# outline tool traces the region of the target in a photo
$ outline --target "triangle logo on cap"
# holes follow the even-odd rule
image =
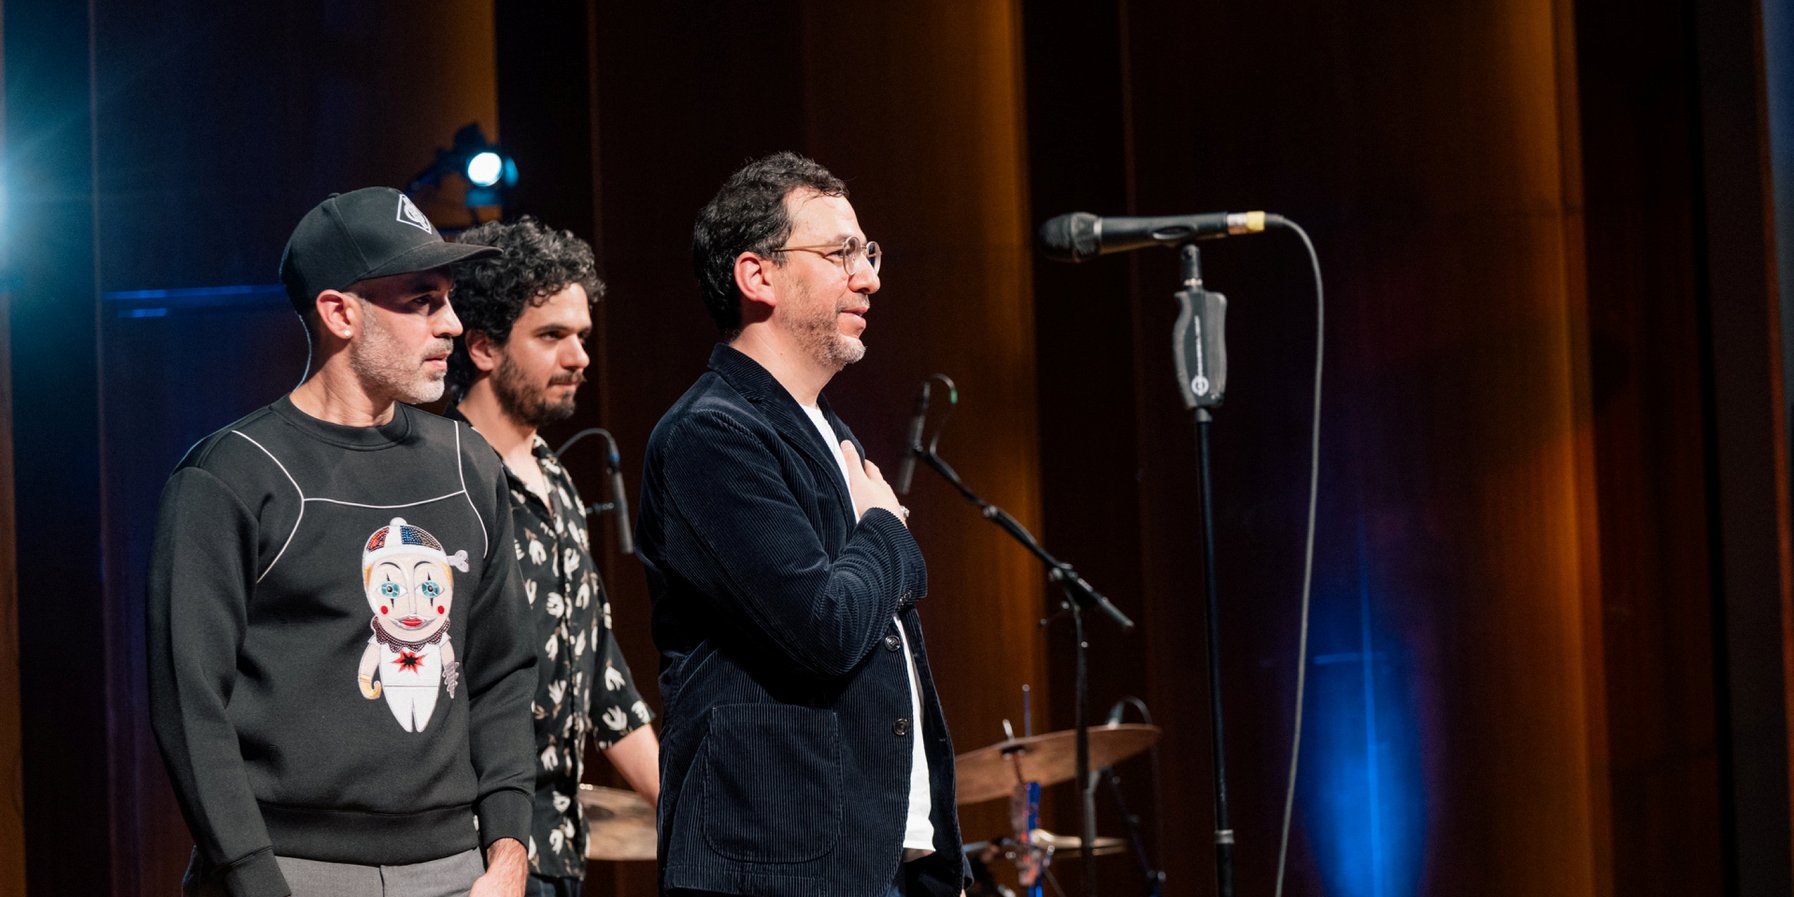
[[[400,193],[397,211],[397,220],[401,222],[415,227],[427,233],[434,233],[433,227],[428,220],[407,195]]]

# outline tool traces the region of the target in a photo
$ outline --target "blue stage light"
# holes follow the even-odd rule
[[[487,139],[477,123],[470,123],[456,131],[450,148],[437,150],[435,160],[412,179],[405,192],[414,195],[425,188],[439,188],[445,178],[459,177],[466,183],[465,204],[471,209],[498,207],[502,209],[506,202],[508,190],[516,185],[518,178],[517,164],[502,148]]]
[[[505,160],[496,151],[484,150],[476,153],[468,159],[464,171],[467,180],[474,186],[484,188],[493,186],[499,182],[505,167]]]
[[[1301,783],[1304,826],[1329,897],[1414,897],[1421,887],[1427,806],[1413,658],[1373,582],[1365,536],[1360,530],[1357,582],[1337,580],[1317,593],[1311,641],[1314,647],[1307,700],[1311,735],[1304,737]]]

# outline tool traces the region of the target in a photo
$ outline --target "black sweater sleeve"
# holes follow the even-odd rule
[[[223,868],[226,887],[234,897],[284,897],[290,891],[274,859],[270,838],[247,775],[236,732],[226,713],[236,676],[236,660],[247,630],[247,604],[255,582],[257,519],[224,482],[202,468],[186,467],[173,474],[162,495],[148,585],[148,624],[149,690],[152,725],[183,813],[206,862]]]

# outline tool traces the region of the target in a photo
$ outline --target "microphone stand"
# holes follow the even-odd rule
[[[1233,852],[1235,837],[1229,818],[1223,720],[1219,625],[1209,435],[1212,418],[1209,409],[1220,404],[1225,386],[1224,296],[1202,290],[1199,250],[1192,242],[1179,246],[1183,288],[1174,295],[1180,305],[1173,341],[1179,386],[1185,406],[1195,413],[1202,529],[1212,742],[1215,791],[1215,847],[1218,897],[1234,897]]]
[[[1087,853],[1095,844],[1095,789],[1098,780],[1091,775],[1089,753],[1087,640],[1085,635],[1083,612],[1093,607],[1111,619],[1126,633],[1136,625],[1069,565],[1047,552],[1029,531],[1004,510],[984,500],[964,484],[957,474],[930,448],[925,447],[918,441],[910,445],[911,453],[940,475],[980,511],[980,515],[1005,531],[1046,566],[1049,580],[1059,585],[1065,596],[1062,606],[1072,617],[1075,639],[1075,774],[1081,797],[1081,839]],[[1082,864],[1085,897],[1096,897],[1097,885],[1093,857],[1086,855]]]
[[[620,488],[621,479],[613,479],[613,494],[610,501],[593,502],[585,504],[581,511],[585,515],[613,513],[619,517],[616,522],[620,552],[627,557],[634,554],[632,541],[628,532],[630,526],[626,502]],[[602,437],[607,444],[607,469],[615,478],[620,472],[620,454],[615,440],[611,433],[604,428],[592,427],[581,430],[567,439],[554,453],[557,458],[564,458],[569,448],[587,437],[596,435]]]

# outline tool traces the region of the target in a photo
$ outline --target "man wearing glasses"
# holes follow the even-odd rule
[[[705,302],[723,337],[700,380],[662,417],[647,446],[638,540],[654,601],[653,632],[662,656],[663,731],[659,841],[660,889],[668,893],[813,894],[831,897],[958,894],[967,881],[955,808],[953,752],[927,663],[916,605],[926,592],[926,568],[895,494],[821,392],[835,373],[863,357],[870,296],[880,288],[878,244],[866,241],[842,182],[812,160],[783,152],[751,162],[731,176],[697,218],[692,251]]]

